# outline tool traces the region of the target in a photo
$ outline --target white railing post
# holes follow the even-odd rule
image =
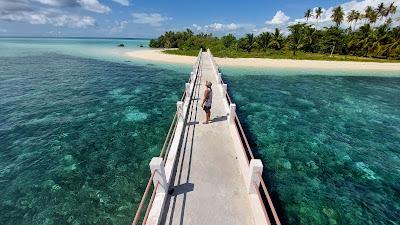
[[[222,79],[221,75],[222,74],[218,72],[217,75],[217,80],[218,84],[221,84]]]
[[[185,85],[186,97],[190,97],[190,83],[186,83]]]
[[[165,170],[163,162],[163,158],[159,157],[153,157],[149,165],[150,165],[150,167],[151,173],[155,172],[153,179],[153,183],[155,188],[158,182],[159,184],[159,186],[157,190],[157,193],[166,193],[168,190],[168,186],[166,177]]]
[[[190,77],[191,75],[191,81],[194,82],[195,80],[195,72],[191,72]]]
[[[223,96],[226,96],[227,92],[227,84],[222,84],[223,92]]]
[[[182,122],[184,118],[183,117],[183,103],[182,101],[178,101],[177,104],[177,116],[178,122]]]
[[[249,195],[250,194],[255,194],[257,193],[257,189],[255,188],[258,188],[260,184],[260,180],[258,174],[258,173],[261,175],[263,171],[263,165],[260,159],[252,159],[250,162],[248,180],[247,186]]]
[[[230,104],[229,109],[229,122],[232,124],[234,124],[235,120],[236,112],[236,104]]]

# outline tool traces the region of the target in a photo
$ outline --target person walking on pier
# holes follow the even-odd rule
[[[206,81],[206,89],[204,93],[204,96],[202,104],[202,108],[203,108],[206,114],[206,120],[202,123],[204,124],[208,124],[210,121],[211,111],[210,113],[212,102],[212,90],[211,88],[212,84],[210,81]]]

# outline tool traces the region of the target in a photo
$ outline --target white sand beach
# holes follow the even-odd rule
[[[251,58],[215,58],[219,66],[240,67],[269,68],[316,69],[346,70],[358,70],[389,71],[391,72],[398,71],[400,76],[400,63],[390,63],[368,62],[338,61],[301,60],[281,59]],[[191,56],[182,56],[163,53],[161,49],[148,49],[144,50],[131,51],[126,53],[128,57],[146,60],[173,63],[190,64],[190,65],[194,64],[196,58]]]

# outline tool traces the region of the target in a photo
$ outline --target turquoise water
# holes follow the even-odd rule
[[[90,39],[61,39],[1,38],[0,44],[0,224],[10,225],[25,224],[130,224],[149,176],[148,161],[159,153],[175,110],[175,103],[181,95],[191,67],[163,64],[150,64],[144,61],[134,61],[125,57],[124,52],[137,49],[140,44],[147,46],[148,40]],[[224,76],[257,157],[262,158],[265,166],[265,177],[279,211],[288,224],[398,224],[400,215],[400,77],[390,77],[399,74],[395,72],[383,74],[389,77],[379,77],[383,73],[373,72],[263,70],[229,68],[223,70]],[[120,43],[126,43],[126,48],[115,47]]]
[[[21,55],[28,56],[34,56],[39,52],[50,52],[81,57],[86,57],[98,59],[105,59],[109,61],[126,60],[123,56],[123,52],[130,51],[137,49],[140,49],[140,45],[144,45],[144,48],[148,47],[148,40],[136,39],[94,39],[70,38],[66,39],[58,38],[0,38],[1,57],[13,57]],[[122,43],[126,46],[124,47],[119,47],[117,46]]]
[[[364,73],[365,76],[327,76],[323,73],[276,70],[272,71],[258,71],[231,69],[225,69],[224,76],[234,100],[237,104],[240,117],[244,123],[252,141],[252,146],[257,156],[262,159],[266,168],[265,177],[281,213],[288,224],[399,224],[400,218],[400,77],[374,77],[369,73]]]
[[[98,47],[94,42],[88,51],[82,51],[83,47],[97,40],[53,40],[31,39],[27,40],[15,39],[10,40],[0,39],[0,213],[0,225],[40,224],[130,224],[149,177],[148,163],[151,158],[159,154],[175,110],[175,102],[182,96],[183,87],[189,73],[189,68],[167,68],[149,64],[128,62],[112,55],[101,55],[114,47],[120,40],[100,41]],[[135,46],[143,41],[125,40]]]

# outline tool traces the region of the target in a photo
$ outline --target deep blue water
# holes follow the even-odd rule
[[[400,77],[326,76],[319,74],[300,76],[295,71],[287,76],[275,76],[266,71],[256,74],[228,70],[224,76],[234,100],[239,105],[238,110],[251,138],[254,151],[262,158],[266,170],[265,177],[282,215],[288,224],[399,224],[400,220]]]
[[[26,54],[14,54],[19,56],[0,56],[0,216],[0,225],[42,224],[130,224],[149,177],[148,161],[159,153],[175,110],[175,103],[182,94],[184,83],[187,79],[189,70],[185,68],[173,70],[160,67],[150,64],[121,63],[97,59],[60,54],[56,51],[46,49]]]

